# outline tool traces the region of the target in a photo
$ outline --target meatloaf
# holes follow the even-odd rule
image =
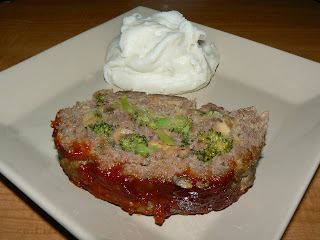
[[[204,214],[214,210],[221,210],[233,203],[253,185],[257,165],[265,140],[269,115],[268,111],[258,114],[255,107],[251,107],[230,111],[211,103],[209,103],[197,109],[195,101],[181,97],[126,91],[101,90],[93,94],[93,99],[82,102],[78,102],[72,107],[60,110],[51,124],[55,146],[58,152],[60,164],[64,172],[75,185],[88,191],[98,198],[117,205],[131,214],[138,213],[154,216],[156,224],[162,225],[166,218],[175,214]]]

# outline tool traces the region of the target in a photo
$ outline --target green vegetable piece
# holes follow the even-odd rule
[[[99,105],[103,103],[105,99],[106,95],[106,93],[100,93],[97,95],[96,96],[97,105],[98,103]]]
[[[153,121],[155,120],[150,121],[148,126],[154,129],[163,128],[170,126],[171,123],[169,119],[167,118],[160,118],[160,119]]]
[[[183,136],[183,138],[181,142],[182,143],[181,147],[188,146],[190,145],[189,140],[189,136]]]
[[[158,131],[156,131],[159,137],[164,143],[164,144],[169,145],[175,145],[175,143],[171,137],[166,134],[163,130],[159,129],[156,130]]]
[[[189,133],[192,127],[192,121],[185,117],[181,115],[179,115],[172,120],[171,125],[170,131],[175,132],[182,136],[182,143],[181,147],[187,146],[190,145],[189,142]]]
[[[154,120],[152,120],[148,123],[148,127],[149,127],[153,129],[157,129],[157,126]]]
[[[183,116],[180,115],[172,119],[166,118],[161,118],[157,120],[153,120],[149,122],[148,126],[154,129],[167,128],[168,128],[173,132],[177,133],[182,136],[182,147],[190,145],[189,142],[189,133],[191,129],[192,125],[192,121],[187,118]]]
[[[122,138],[119,140],[122,150],[127,151],[132,151],[133,149],[133,145],[132,141],[128,138]]]
[[[111,133],[113,129],[113,127],[114,126],[110,125],[104,121],[103,121],[100,123],[90,124],[88,125],[91,129],[95,135],[99,135],[104,134],[108,136],[110,136]]]
[[[149,149],[154,152],[156,152],[160,147],[156,145],[153,146]]]
[[[137,109],[135,112],[136,120],[138,120],[140,125],[142,126],[143,125],[148,124],[150,120],[149,119],[148,112],[142,109]]]
[[[188,134],[191,129],[192,125],[192,121],[185,117],[180,115],[174,118],[171,123],[171,131],[175,132],[179,134],[184,135]]]
[[[226,137],[220,132],[218,132],[210,128],[208,132],[202,131],[200,131],[198,135],[199,139],[199,142],[203,142],[206,143],[206,147],[201,151],[197,151],[193,152],[198,156],[198,159],[205,162],[210,161],[215,157],[221,155],[222,155],[231,151],[233,147],[233,140],[229,139]]]
[[[162,128],[166,127],[170,125],[170,120],[167,118],[161,118],[155,122],[157,127],[158,128]]]
[[[134,151],[136,147],[136,145],[140,144],[144,144],[147,145],[147,141],[146,137],[142,135],[138,135],[133,133],[134,134],[131,134],[124,136],[119,139],[120,144],[123,150],[128,151]]]
[[[138,154],[142,156],[147,158],[148,157],[150,153],[150,149],[145,145],[147,144],[140,143],[136,145],[134,152],[136,154]]]
[[[128,101],[126,96],[121,96],[120,98],[120,102],[123,110],[128,113],[132,113],[130,114],[134,113],[134,110]]]
[[[147,145],[147,140],[145,136],[144,135],[130,134],[120,138],[119,141],[121,148],[125,151],[131,151],[144,157],[148,157],[149,155],[150,150]]]

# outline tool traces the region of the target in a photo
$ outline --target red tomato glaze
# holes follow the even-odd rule
[[[168,182],[161,179],[140,179],[130,176],[121,174],[122,166],[118,165],[106,171],[102,171],[96,163],[90,162],[79,166],[78,171],[81,180],[74,183],[78,186],[90,192],[98,198],[109,201],[115,204],[120,205],[122,209],[126,211],[130,214],[136,213],[140,213],[148,215],[154,215],[156,223],[160,225],[164,222],[165,218],[171,215],[180,213],[187,214],[207,213],[213,210],[220,210],[226,207],[232,203],[238,200],[239,196],[238,191],[230,190],[229,186],[233,179],[235,173],[231,169],[227,174],[222,177],[217,176],[209,179],[210,185],[205,188],[199,188],[194,185],[199,180],[187,172],[182,176],[187,176],[191,178],[194,187],[188,189],[184,189],[176,185],[171,181]]]

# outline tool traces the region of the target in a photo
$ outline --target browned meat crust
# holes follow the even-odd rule
[[[73,107],[60,110],[52,124],[54,141],[59,154],[61,166],[72,182],[99,198],[118,205],[124,210],[130,213],[140,213],[148,215],[154,215],[156,223],[161,225],[166,217],[175,214],[201,214],[223,209],[233,203],[253,185],[257,163],[264,145],[268,119],[268,111],[259,115],[254,107],[247,108],[229,112],[220,107],[210,103],[197,110],[195,102],[181,97],[160,95],[148,95],[138,92],[114,92],[110,90],[102,90],[95,93],[92,100],[78,103]],[[171,129],[163,128],[164,132],[173,140],[174,144],[165,143],[156,130],[142,120],[134,118],[138,115],[125,109],[120,100],[121,96],[126,96],[128,103],[138,109],[139,114],[147,114],[148,121],[161,118],[173,118],[177,116],[182,116],[193,124],[188,133],[188,144],[185,144],[185,135]],[[206,146],[199,138],[199,132],[203,131],[207,132],[210,128],[221,133],[234,143],[231,151],[213,158],[209,161],[202,161],[197,158],[196,152],[203,150]],[[156,149],[149,152],[147,156],[143,156],[134,151],[123,150],[119,142],[121,138],[132,133],[145,136],[150,150],[156,144]],[[100,134],[92,127],[97,121],[107,123],[111,128],[111,132]]]

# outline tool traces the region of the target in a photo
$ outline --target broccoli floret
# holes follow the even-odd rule
[[[175,132],[181,135],[183,139],[182,140],[182,147],[190,145],[189,142],[189,133],[192,127],[192,121],[187,118],[183,116],[176,116],[171,122],[170,127],[170,131]]]
[[[90,124],[88,125],[91,129],[95,135],[99,135],[104,134],[108,136],[110,136],[111,133],[113,129],[113,126],[109,124],[104,121],[103,121],[100,123]]]
[[[98,106],[104,105],[103,104],[106,97],[106,93],[100,93],[95,96],[96,100],[97,107]]]
[[[179,134],[184,135],[188,134],[191,129],[192,125],[192,121],[185,117],[180,115],[180,116],[175,117],[171,122],[171,126],[170,130]]]
[[[136,107],[134,109],[133,107],[133,112],[131,114],[131,118],[130,118],[133,122],[137,123],[141,126],[144,126],[149,124],[150,120],[150,118],[148,110],[144,110]]]
[[[199,142],[203,142],[206,143],[206,147],[201,151],[194,151],[194,155],[195,153],[197,155],[199,160],[206,162],[211,160],[215,157],[221,155],[222,155],[231,151],[233,147],[233,140],[229,139],[226,137],[220,132],[218,132],[210,128],[208,132],[202,131],[200,131],[198,135],[199,139]]]
[[[149,155],[149,150],[147,142],[147,138],[143,135],[133,134],[135,133],[127,135],[126,135],[120,138],[119,141],[121,148],[125,151],[132,151],[136,154],[139,154],[145,157],[148,157]]]
[[[134,115],[133,120],[134,118],[137,123],[138,121],[140,126],[147,125],[150,121],[150,111],[139,108],[136,108],[134,111]]]
[[[184,137],[183,135],[183,138],[181,142],[182,143],[181,147],[188,146],[190,145],[189,139],[189,135],[185,135]]]

